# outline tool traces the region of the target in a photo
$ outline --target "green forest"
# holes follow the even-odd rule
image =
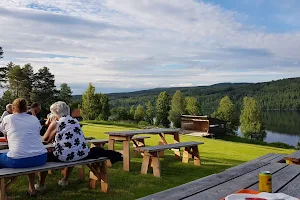
[[[171,97],[178,89],[186,96],[191,96],[196,98],[200,104],[202,111],[208,110],[212,111],[216,109],[221,98],[228,95],[233,102],[237,106],[238,110],[242,105],[243,98],[246,96],[252,97],[256,99],[263,110],[300,110],[300,78],[289,78],[275,81],[259,83],[224,83],[208,86],[188,87],[166,88],[159,88],[134,92],[124,93],[116,93],[108,94],[110,101],[110,107],[125,107],[129,108],[133,105],[145,105],[149,100],[154,104],[158,95],[165,90]],[[79,100],[82,96],[78,95],[73,97]],[[211,114],[209,113],[201,113],[204,114]]]

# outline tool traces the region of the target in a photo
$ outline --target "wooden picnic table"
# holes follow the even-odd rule
[[[228,169],[221,173],[215,174],[169,189],[140,199],[141,200],[154,200],[158,199],[167,200],[177,200],[181,199],[190,200],[220,200],[225,197],[242,189],[258,190],[258,174],[262,171],[270,171],[272,174],[273,193],[283,193],[300,199],[300,166],[296,165],[288,165],[283,162],[283,158],[287,155],[277,154],[268,154],[259,158]]]
[[[130,142],[132,137],[139,134],[156,134],[160,136],[160,144],[165,145],[163,144],[168,144],[165,138],[165,134],[173,135],[174,139],[174,143],[180,143],[179,134],[180,129],[167,129],[159,128],[157,129],[146,129],[136,130],[124,131],[104,132],[109,135],[108,149],[110,150],[114,150],[114,147],[115,141],[122,141],[123,145],[123,167],[124,171],[130,171]],[[180,158],[180,151],[178,150],[174,150],[175,154],[175,157]]]

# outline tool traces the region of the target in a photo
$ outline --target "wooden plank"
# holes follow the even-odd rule
[[[133,136],[131,140],[135,140],[144,139],[152,138],[149,136],[134,136],[134,138]]]
[[[108,139],[92,139],[90,140],[86,140],[87,143],[108,143]]]
[[[146,151],[151,152],[164,150],[169,149],[184,147],[188,147],[195,146],[201,144],[205,144],[202,142],[183,142],[179,143],[173,144],[168,144],[156,146],[152,146],[146,147],[136,148],[137,151],[143,151],[141,152]]]
[[[193,195],[184,199],[189,200],[197,200],[201,199],[202,200],[221,199],[237,191],[248,187],[258,182],[258,174],[262,171],[270,171],[272,174],[285,167],[287,166],[285,164],[277,163],[270,163],[270,164],[258,169],[226,182],[209,189],[196,194],[190,194]]]
[[[297,151],[293,153],[286,156],[288,158],[296,159],[300,159],[300,150],[298,151]]]
[[[272,186],[273,192],[277,192],[283,187],[297,176],[300,174],[300,167],[295,165],[290,165],[284,168],[272,175]],[[247,189],[258,190],[258,183],[254,185]]]
[[[263,156],[259,157],[255,159],[241,164],[231,168],[230,168],[225,171],[230,170],[236,170],[234,169],[240,168],[253,163],[260,162],[266,162],[271,163],[271,162],[275,163],[281,161],[284,156],[284,154],[279,154],[269,153],[271,154],[267,154]]]
[[[244,167],[226,171],[216,174],[199,179],[179,186],[160,192],[143,198],[140,198],[144,200],[159,199],[171,200],[182,199],[192,194],[195,194],[213,187],[233,179],[241,176],[247,173],[260,168],[269,164],[269,162],[255,162],[244,166]]]
[[[131,136],[139,134],[153,134],[166,133],[164,134],[176,133],[180,131],[180,129],[172,129],[164,128],[160,128],[158,129],[143,129],[127,131],[119,131],[109,132],[105,132],[105,134],[108,134],[112,136]]]
[[[298,198],[300,198],[300,183],[299,185],[300,180],[300,176],[298,175],[297,177],[288,183],[288,185],[287,185],[278,191],[278,192],[287,194],[288,195]]]
[[[52,170],[64,168],[73,166],[78,165],[83,165],[91,163],[107,161],[105,160],[109,159],[105,157],[101,157],[97,159],[79,160],[81,161],[69,162],[48,162],[44,165],[36,167],[26,168],[4,168],[0,169],[0,178],[3,178],[15,176],[25,175],[29,173],[36,173],[36,172]]]

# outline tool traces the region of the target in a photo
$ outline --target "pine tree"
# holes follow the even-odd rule
[[[56,89],[55,82],[55,78],[54,76],[47,67],[44,67],[39,69],[37,73],[34,74],[33,91],[32,89],[31,100],[33,102],[37,102],[41,103],[42,107],[42,111],[45,113],[50,111],[48,111],[52,103],[56,101],[57,100],[58,92]]]
[[[174,126],[178,128],[181,127],[181,115],[185,113],[186,104],[184,95],[182,94],[180,90],[177,90],[173,96],[172,98],[171,105],[170,115],[169,117],[170,121],[172,121]]]
[[[186,110],[187,114],[192,115],[200,115],[200,106],[196,98],[192,97],[187,97],[185,98],[186,104]]]
[[[101,97],[102,99],[102,95],[101,93],[97,93],[94,95],[94,99],[95,101],[94,106],[95,118],[100,119],[101,121],[102,106]]]
[[[87,89],[83,95],[82,96],[82,102],[80,106],[81,115],[84,120],[92,120],[96,118],[95,107],[96,102],[95,95],[95,88],[90,82],[89,85]]]
[[[70,104],[72,99],[72,93],[71,88],[66,84],[68,83],[62,83],[60,86],[59,94],[58,95],[58,99],[67,103],[68,104]]]
[[[24,83],[24,94],[25,100],[26,98],[29,102],[30,104],[30,96],[31,94],[34,81],[34,74],[33,67],[28,63],[27,65],[26,63],[22,69],[25,75],[24,74],[26,81]]]
[[[134,118],[135,121],[138,122],[143,120],[145,116],[144,109],[142,105],[138,105],[135,111]]]
[[[6,74],[5,77],[5,81],[7,77],[8,78],[9,84],[9,89],[13,94],[14,96],[27,99],[29,102],[30,100],[30,95],[32,90],[33,82],[33,70],[31,64],[27,64],[23,67],[18,66],[20,65],[15,65],[11,64],[11,66],[7,66],[4,73]]]
[[[240,118],[240,124],[241,131],[245,137],[249,138],[258,139],[262,140],[266,135],[267,134],[263,131],[263,127],[261,121],[261,111],[259,106],[257,102],[254,98],[249,97],[245,97],[243,103],[243,107]]]
[[[150,100],[147,104],[147,106],[145,116],[146,120],[149,124],[153,124],[153,120],[154,116],[153,108]]]
[[[109,103],[109,99],[107,95],[103,94],[102,93],[101,102],[102,106],[101,119],[107,121],[110,115]]]
[[[165,92],[161,92],[158,97],[156,103],[156,126],[161,125],[165,127],[169,127],[170,126],[170,122],[168,118],[170,108],[170,104],[169,95]]]
[[[12,103],[15,98],[16,100],[16,97],[10,92],[12,91],[6,90],[3,94],[3,95],[0,102],[0,108],[2,112],[5,110],[6,105]]]

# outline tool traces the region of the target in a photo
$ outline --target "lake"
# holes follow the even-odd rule
[[[266,132],[267,134],[265,139],[263,140],[266,142],[282,142],[293,146],[297,146],[297,144],[300,139],[300,112],[294,111],[266,111],[262,113],[262,121],[265,127]],[[238,130],[238,135],[242,137],[242,134],[240,130]]]

